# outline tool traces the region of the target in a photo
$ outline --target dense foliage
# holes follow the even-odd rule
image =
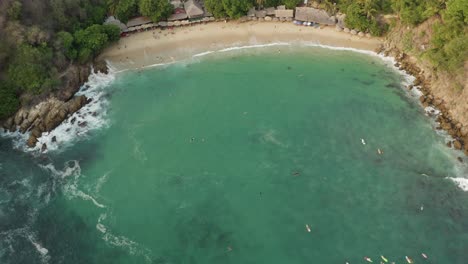
[[[246,15],[249,9],[255,6],[260,7],[275,7],[281,5],[286,5],[287,8],[292,8],[296,7],[299,3],[304,2],[301,0],[205,0],[205,6],[215,17],[220,18],[228,17],[231,18],[238,18],[242,16]]]
[[[132,16],[142,15],[150,17],[155,22],[168,17],[173,11],[172,5],[166,0],[12,0],[0,0],[0,119],[12,114],[19,105],[19,96],[24,93],[36,94],[57,88],[60,84],[59,78],[72,63],[85,63],[93,59],[110,43],[117,40],[120,32],[117,27],[101,25],[107,15],[114,15],[125,24]],[[346,23],[348,27],[376,35],[383,35],[387,29],[388,20],[382,17],[386,14],[391,14],[392,19],[398,18],[405,25],[414,26],[424,22],[429,18],[436,17],[437,22],[433,29],[430,45],[424,53],[436,67],[449,71],[456,72],[463,68],[468,56],[468,0],[316,0],[315,2],[332,14],[339,11],[346,14]],[[301,0],[205,0],[205,6],[215,17],[222,18],[226,17],[237,18],[245,15],[251,7],[268,7],[282,5],[292,8],[304,2]],[[412,38],[407,39],[411,45]]]
[[[432,47],[428,52],[429,57],[436,66],[454,72],[462,71],[464,64],[468,59],[468,1],[464,0],[449,0],[446,4],[446,9],[442,12],[443,22],[437,23],[434,28],[435,33],[431,43]]]
[[[56,89],[60,84],[60,76],[72,62],[86,63],[91,60],[105,47],[111,42],[119,39],[120,31],[116,26],[106,26],[102,25],[108,11],[105,0],[75,0],[71,1],[57,0],[32,1],[26,0],[1,0],[0,5],[0,84],[0,119],[4,118],[13,113],[19,105],[19,96],[24,93],[37,94]]]
[[[117,17],[121,22],[125,23],[133,16],[141,15],[149,17],[155,22],[168,17],[173,11],[173,7],[168,0],[107,0],[108,9],[110,13]]]
[[[168,17],[172,14],[173,10],[173,6],[166,0],[140,0],[139,5],[139,10],[140,14],[150,17],[152,21],[157,22],[164,18]]]

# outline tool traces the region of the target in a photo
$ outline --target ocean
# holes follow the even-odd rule
[[[447,148],[445,135],[434,130],[434,121],[418,103],[418,93],[404,88],[413,78],[397,71],[390,60],[366,53],[317,47],[279,45],[260,48],[232,49],[195,56],[189,60],[137,70],[114,72],[109,75],[93,75],[80,92],[93,98],[92,103],[73,116],[76,122],[67,121],[48,135],[44,135],[36,149],[26,150],[20,134],[4,134],[0,141],[0,263],[114,263],[202,263],[365,263],[364,256],[379,264],[382,255],[391,262],[406,263],[406,255],[416,263],[461,264],[468,263],[468,168],[455,159],[461,154]],[[39,153],[41,143],[49,145],[46,153]]]

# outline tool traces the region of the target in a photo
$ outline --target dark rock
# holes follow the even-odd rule
[[[446,122],[442,122],[441,125],[442,129],[448,131],[452,129],[452,127],[450,123]]]
[[[45,152],[47,150],[47,146],[44,142],[41,148],[41,152]]]
[[[447,147],[451,148],[452,147],[452,143],[453,142],[449,141],[446,143]]]
[[[457,157],[457,160],[461,163],[463,163],[463,159],[461,157]]]
[[[426,99],[424,95],[421,95],[419,99],[420,102],[423,103],[424,103]]]
[[[74,113],[80,109],[87,103],[87,99],[86,96],[82,95],[81,96],[73,97],[67,104],[68,108],[68,112],[73,113]]]
[[[38,138],[42,135],[42,131],[38,128],[33,128],[35,129],[31,130],[31,136],[35,136],[33,137]]]
[[[72,123],[70,124],[74,124],[76,121],[76,117],[73,117],[70,122]]]
[[[459,140],[455,140],[453,143],[454,148],[458,150],[461,150],[462,149],[462,145],[460,141]]]
[[[79,122],[78,125],[80,127],[86,127],[87,126],[87,122],[85,121],[83,122]]]
[[[69,67],[66,73],[62,78],[63,87],[57,91],[55,95],[58,99],[62,101],[66,101],[70,100],[73,96],[88,79],[90,73],[90,66],[88,65],[76,66],[78,65],[73,65]]]
[[[95,61],[93,65],[94,71],[94,73],[96,73],[100,72],[105,74],[109,74],[108,73],[109,70],[106,62],[102,60],[98,60],[100,61]]]
[[[56,136],[53,136],[51,140],[53,142],[57,142],[57,140]]]
[[[30,136],[27,142],[27,146],[31,148],[35,146],[37,142],[37,138],[35,136],[31,135]]]

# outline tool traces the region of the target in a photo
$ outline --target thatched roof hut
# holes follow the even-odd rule
[[[255,16],[258,18],[263,18],[267,15],[267,11],[263,10],[260,10],[255,12]]]
[[[295,19],[301,21],[309,22],[313,22],[326,25],[335,25],[336,23],[335,18],[330,16],[325,10],[308,7],[296,7],[296,10]]]
[[[152,20],[150,18],[141,16],[142,17],[136,17],[129,20],[126,25],[128,28],[133,27],[141,26],[142,25],[152,23]]]
[[[275,10],[275,16],[278,18],[293,18],[294,16],[294,10],[290,9],[286,9],[282,10]]]
[[[204,11],[201,5],[196,1],[192,0],[189,0],[184,3],[184,7],[189,19],[196,18],[198,18],[203,16],[204,15]]]
[[[167,20],[169,21],[173,21],[187,19],[188,17],[187,13],[186,12],[183,8],[179,8],[175,9],[173,14],[169,16]]]
[[[107,25],[114,25],[119,27],[122,33],[123,32],[129,28],[119,20],[117,19],[113,16],[109,16],[105,21],[104,24]]]
[[[267,17],[268,16],[274,16],[275,14],[275,9],[274,7],[270,7],[265,9]]]

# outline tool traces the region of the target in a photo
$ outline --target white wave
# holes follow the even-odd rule
[[[105,208],[105,205],[98,203],[95,198],[90,195],[85,193],[82,191],[75,188],[71,188],[68,190],[71,190],[73,195],[74,195],[83,199],[83,200],[87,200],[92,201],[94,205],[101,208]],[[72,187],[74,187],[73,185]]]
[[[76,94],[77,96],[84,95],[92,101],[78,111],[69,117],[56,128],[50,132],[46,132],[42,134],[34,148],[27,147],[26,143],[30,133],[9,132],[1,131],[0,136],[8,137],[13,139],[13,147],[28,152],[40,153],[43,144],[47,145],[46,152],[53,151],[62,150],[73,142],[85,138],[92,131],[108,126],[107,113],[107,107],[109,103],[107,97],[107,88],[115,79],[115,70],[109,66],[109,74],[97,73],[93,73],[89,76],[88,80],[80,89]]]
[[[172,61],[174,62],[162,63],[158,63],[145,66],[141,67],[143,69],[150,68],[159,67],[166,66],[176,63],[176,61]]]
[[[217,51],[207,51],[205,52],[199,53],[192,56],[193,57],[200,57],[208,55],[213,53]]]
[[[102,233],[106,233],[107,231],[107,229],[103,223],[102,225],[102,221],[103,221],[107,218],[107,214],[104,213],[99,216],[98,221],[96,225],[97,230],[101,232]]]
[[[82,199],[87,201],[91,201],[94,205],[100,208],[105,208],[105,205],[100,203],[92,196],[84,192],[78,188],[78,180],[81,175],[81,168],[78,161],[73,160],[66,163],[63,171],[57,170],[53,164],[39,165],[39,167],[52,173],[52,176],[61,181],[69,177],[73,178],[66,183],[61,185],[64,192],[69,198],[76,198],[78,197]],[[54,181],[53,186],[54,191],[56,184]],[[73,163],[73,166],[69,166],[70,163]]]
[[[274,43],[264,44],[259,44],[242,46],[238,46],[226,48],[222,49],[216,52],[227,52],[231,51],[247,49],[260,48],[278,46],[288,46],[292,45],[290,43],[282,42],[278,42]]]
[[[107,182],[108,178],[108,177],[111,173],[113,171],[109,171],[107,172],[101,177],[100,177],[95,185],[95,193],[99,193],[103,185]]]
[[[466,178],[452,178],[448,177],[447,179],[449,179],[455,183],[458,187],[464,191],[467,191],[468,193],[468,179]]]
[[[50,256],[48,256],[48,252],[49,252],[47,248],[43,247],[39,242],[35,241],[34,237],[32,235],[28,236],[28,237],[31,243],[33,244],[37,251],[41,256],[42,263],[48,263]]]

